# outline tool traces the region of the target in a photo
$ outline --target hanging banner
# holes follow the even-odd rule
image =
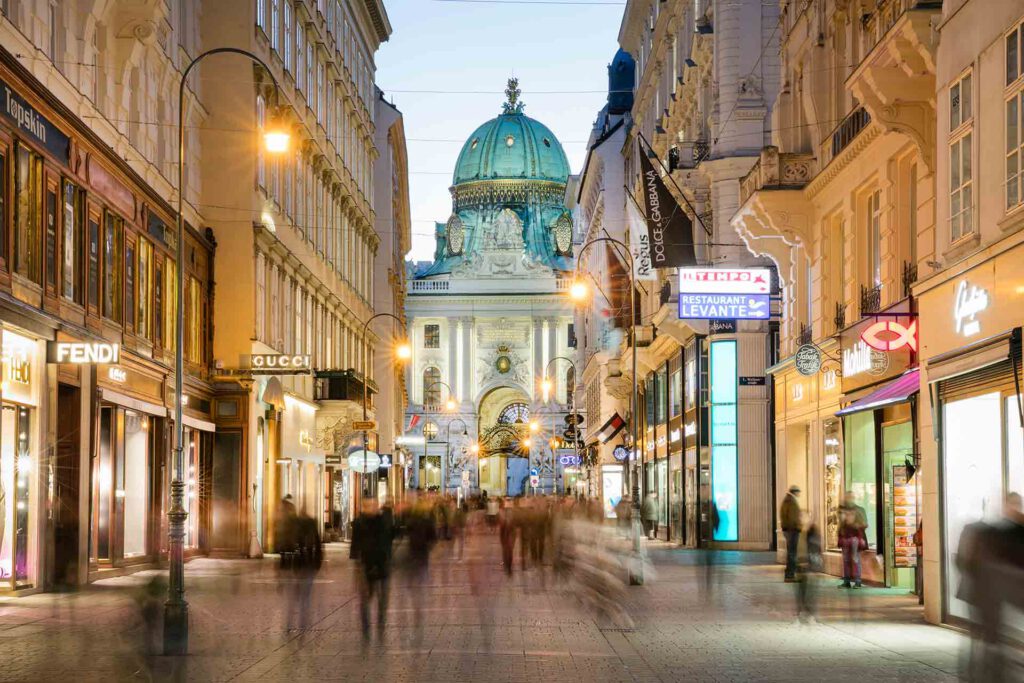
[[[652,261],[649,238],[644,219],[640,211],[632,200],[627,200],[626,205],[627,218],[630,235],[630,248],[633,267],[633,281],[655,281],[657,277]]]
[[[655,268],[696,266],[693,231],[693,223],[671,194],[641,146],[639,152],[641,167],[644,203],[652,263]]]

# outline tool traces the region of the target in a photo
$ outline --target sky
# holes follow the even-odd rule
[[[598,111],[604,106],[607,92],[607,67],[618,48],[617,36],[625,4],[608,0],[540,2],[533,0],[384,0],[394,33],[377,54],[377,84],[403,114],[408,148],[413,247],[408,257],[419,261],[432,259],[434,221],[445,222],[451,213],[450,187],[454,165],[464,142],[477,127],[500,113],[508,77],[518,77],[526,114],[549,126],[564,147],[573,173],[580,172],[586,156],[586,143]]]

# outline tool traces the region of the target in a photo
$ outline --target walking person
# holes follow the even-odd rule
[[[426,587],[429,577],[429,564],[431,551],[438,538],[437,527],[435,521],[436,510],[431,510],[426,504],[416,504],[409,512],[404,523],[405,534],[407,541],[407,564],[404,569],[406,579],[404,589],[411,600],[414,616],[416,642],[421,642],[423,631],[423,601],[428,591]]]
[[[813,574],[823,571],[822,542],[821,531],[808,513],[802,513],[801,520],[804,527],[802,554],[798,554],[796,566],[797,598],[797,618],[805,623],[814,623],[816,613],[816,592]]]
[[[786,561],[784,579],[786,583],[796,581],[797,549],[801,532],[801,512],[799,498],[801,491],[798,486],[792,485],[785,496],[780,507],[780,524],[786,544]]]
[[[648,539],[652,539],[657,536],[658,526],[658,505],[656,492],[651,492],[643,501],[641,515],[644,531]]]
[[[378,643],[382,643],[386,621],[394,528],[391,517],[380,513],[375,499],[366,497],[363,501],[361,513],[353,522],[352,555],[360,562],[359,583],[359,600],[363,648],[369,647],[370,641],[370,603],[375,597],[377,602],[377,629]]]
[[[291,563],[292,578],[289,585],[291,589],[288,620],[289,630],[296,630],[303,633],[309,630],[311,623],[311,594],[315,577],[322,565],[323,552],[316,521],[304,512],[295,519],[295,543]]]
[[[846,491],[843,503],[838,507],[839,525],[838,535],[843,561],[843,581],[839,588],[861,588],[862,583],[861,574],[861,552],[867,549],[868,545],[866,533],[867,523],[866,513],[862,507],[856,504],[856,500],[852,491]]]
[[[516,526],[513,509],[503,500],[501,506],[499,517],[499,534],[502,551],[502,561],[503,567],[507,576],[511,576],[513,569],[513,560],[516,530]]]

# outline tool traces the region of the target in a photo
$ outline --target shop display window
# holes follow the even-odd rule
[[[100,409],[98,456],[93,461],[92,480],[91,561],[117,565],[123,560],[147,556],[149,552],[149,535],[151,496],[151,418],[141,413],[112,405],[103,405]]]
[[[20,143],[15,149],[15,241],[14,245],[15,271],[20,275],[37,284],[41,284],[41,258],[40,249],[43,241],[41,237],[42,183],[42,158]]]
[[[103,316],[115,322],[120,322],[122,318],[123,238],[123,219],[108,211],[104,218],[103,245]]]
[[[825,497],[825,535],[826,547],[832,549],[838,549],[838,506],[842,503],[843,495],[843,479],[842,436],[841,421],[837,418],[825,420],[822,424],[824,442],[823,446]]]
[[[185,528],[184,548],[189,549],[199,548],[199,540],[201,485],[202,479],[201,475],[199,457],[200,450],[199,443],[201,436],[200,432],[186,427],[184,431],[184,447],[183,451],[186,487],[185,492],[185,507],[188,513]]]
[[[1007,493],[1013,492],[1024,495],[1024,430],[1021,426],[1021,396],[1017,395],[1005,398],[1006,433],[1007,473],[1006,489]]]
[[[32,462],[31,435],[32,409],[4,402],[0,422],[0,535],[0,582],[24,585],[29,579],[28,559],[29,555],[29,524]]]
[[[849,415],[845,418],[846,434],[845,465],[844,469],[845,489],[853,494],[856,504],[863,508],[867,519],[866,533],[870,549],[876,549],[878,534],[877,504],[878,488],[876,463],[875,414],[872,410]]]
[[[738,385],[737,345],[734,340],[712,342],[710,351],[711,393],[710,421],[711,425],[711,474],[712,502],[716,506],[718,522],[713,535],[715,541],[738,541],[739,524],[738,513],[738,412],[737,407]]]
[[[965,619],[970,617],[967,604],[956,597],[960,581],[956,558],[962,531],[967,525],[983,519],[996,520],[1001,511],[1003,474],[1001,432],[1001,396],[999,391],[964,399],[946,402],[943,407],[943,457],[945,498],[944,502],[945,524],[946,605],[949,615]]]

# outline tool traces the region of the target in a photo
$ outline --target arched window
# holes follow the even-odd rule
[[[574,366],[569,366],[566,371],[565,378],[565,403],[568,404],[572,401],[576,383],[575,370]]]
[[[432,366],[425,369],[423,373],[423,405],[428,406],[436,406],[440,404],[441,400],[441,374],[438,368]]]
[[[526,403],[517,402],[508,405],[500,413],[497,420],[497,424],[524,424],[529,421],[530,413],[529,408]]]

